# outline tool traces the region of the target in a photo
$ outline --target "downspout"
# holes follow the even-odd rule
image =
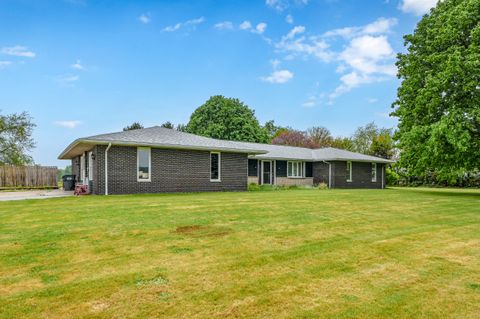
[[[331,164],[330,162],[322,161],[325,163],[329,165],[329,174],[328,187],[330,190],[331,186]]]
[[[105,151],[105,195],[108,195],[108,152],[111,147],[111,143],[109,143]]]

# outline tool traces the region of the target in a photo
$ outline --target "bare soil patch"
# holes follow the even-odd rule
[[[221,226],[199,225],[188,225],[186,226],[181,226],[176,228],[175,233],[180,234],[187,235],[193,237],[218,237],[228,235],[234,231],[230,228]]]

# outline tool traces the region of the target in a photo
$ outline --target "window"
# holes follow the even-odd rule
[[[149,148],[137,148],[137,181],[142,182],[147,182],[151,181],[151,149]]]
[[[303,178],[304,176],[304,162],[299,162],[289,161],[287,164],[287,177],[292,178]]]
[[[372,182],[377,182],[377,167],[376,163],[372,163],[372,165],[371,170],[372,168],[371,174]]]
[[[220,153],[216,152],[211,152],[210,155],[210,181],[214,182],[218,182],[222,179],[220,179],[221,165],[221,158]]]
[[[352,162],[348,161],[350,162],[347,162],[346,171],[346,181],[348,182],[352,182]]]

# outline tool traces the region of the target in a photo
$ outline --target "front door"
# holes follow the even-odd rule
[[[262,161],[262,184],[272,184],[272,162],[270,161]]]

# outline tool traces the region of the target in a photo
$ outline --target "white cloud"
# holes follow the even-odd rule
[[[362,33],[365,34],[377,34],[386,33],[390,32],[391,28],[396,25],[397,25],[398,21],[396,18],[385,18],[381,17],[372,23],[368,24],[362,28]]]
[[[296,36],[294,35],[300,34],[305,32],[305,27],[303,26],[296,26],[291,30],[290,30],[288,34],[281,39],[286,40],[292,39]]]
[[[261,79],[266,82],[278,84],[282,84],[287,82],[293,78],[294,74],[291,72],[287,70],[276,70],[278,71],[273,71],[271,75],[266,77],[262,77]]]
[[[82,124],[82,122],[78,120],[66,120],[62,121],[55,121],[54,123],[59,126],[72,129],[77,127],[78,125]]]
[[[168,32],[173,32],[178,30],[181,28],[190,26],[191,27],[195,28],[195,26],[204,22],[205,20],[205,18],[204,17],[200,17],[200,18],[188,20],[184,22],[176,23],[178,24],[168,26],[163,29],[163,31]]]
[[[276,70],[280,64],[281,62],[281,61],[277,59],[274,59],[270,61],[271,64],[274,70]]]
[[[307,108],[311,108],[317,105],[317,98],[314,96],[310,96],[302,105],[302,106]]]
[[[138,20],[144,24],[147,24],[151,22],[151,17],[150,13],[143,13],[145,14],[141,14],[138,18]]]
[[[252,32],[259,34],[263,34],[267,27],[267,24],[263,22],[256,24],[256,26],[254,30],[253,28]]]
[[[266,0],[265,3],[267,6],[272,8],[280,12],[292,6],[293,5],[299,6],[308,4],[309,0]]]
[[[412,13],[418,16],[428,13],[430,9],[436,5],[438,1],[439,0],[402,0],[400,4],[399,5],[400,10],[407,13]]]
[[[232,30],[233,28],[233,23],[229,21],[222,21],[224,22],[220,22],[214,25],[214,29],[215,28],[219,30]]]
[[[347,66],[346,68],[345,64],[341,64],[336,68],[336,72],[341,74],[345,72],[347,70]]]
[[[370,98],[366,101],[371,104],[378,102],[378,99],[376,98]]]
[[[388,41],[387,36],[377,36],[377,37],[366,35],[352,39],[348,47],[339,55],[339,59],[357,71],[368,74],[375,73],[380,73],[390,75],[395,75],[396,70],[393,64],[388,64],[382,63],[387,59],[394,58],[394,52]]]
[[[13,63],[10,61],[4,61],[0,60],[0,69],[5,68],[11,65]]]
[[[302,104],[302,106],[307,108],[311,108],[315,106],[316,106],[316,105],[315,101],[308,101],[308,100]]]
[[[282,37],[280,41],[275,44],[275,47],[278,51],[287,53],[291,56],[290,59],[297,56],[314,56],[322,61],[326,62],[330,61],[332,57],[332,53],[328,51],[329,46],[324,40],[317,36],[313,36],[307,37],[303,36],[297,37],[297,35],[302,35],[306,30],[304,26],[296,26],[287,33],[287,34]]]
[[[344,71],[349,67],[351,71],[340,78],[341,83],[329,96],[331,101],[337,97],[361,85],[385,80],[396,74],[396,68],[393,63],[394,52],[390,45],[386,36],[376,36],[364,35],[352,39],[346,49],[339,54],[338,59],[344,63]]]
[[[394,27],[399,21],[395,18],[387,18],[381,17],[373,22],[364,26],[360,26],[346,27],[332,30],[328,31],[323,34],[324,37],[338,37],[349,38],[362,35],[372,35],[386,33],[390,32],[392,27]]]
[[[324,92],[324,97],[329,99],[331,104],[336,97],[364,84],[388,80],[394,76],[397,71],[394,63],[395,53],[389,42],[387,35],[398,22],[396,18],[387,18],[381,17],[368,24],[361,26],[353,26],[331,30],[319,35],[309,35],[305,27],[300,25],[295,26],[278,41],[273,45],[277,53],[284,53],[283,60],[292,60],[296,58],[302,58],[313,57],[324,63],[337,62],[336,72],[340,74],[339,84],[335,90],[329,94]],[[312,100],[307,100],[304,106],[313,105]],[[339,52],[332,48],[343,47]]]
[[[240,30],[244,30],[249,31],[253,33],[259,34],[263,34],[267,27],[267,23],[263,22],[258,23],[255,27],[253,27],[251,22],[247,20],[246,20],[240,24],[239,27]]]
[[[293,24],[294,22],[293,16],[290,14],[289,14],[285,17],[285,21],[290,24]]]
[[[239,25],[239,28],[242,30],[248,30],[252,28],[252,25],[250,21],[247,20],[243,22]]]
[[[279,11],[282,11],[287,8],[288,4],[288,2],[287,1],[277,0],[266,0],[265,3],[266,5]]]
[[[82,65],[80,60],[77,59],[76,62],[71,65],[71,68],[78,70],[83,70],[85,69],[83,65]]]
[[[58,83],[64,86],[71,87],[73,87],[75,82],[79,80],[81,78],[77,75],[60,75],[55,78]]]
[[[22,57],[27,57],[32,58],[36,56],[35,52],[29,51],[28,52],[28,48],[23,46],[15,45],[17,46],[9,47],[3,47],[0,52],[3,54]]]

